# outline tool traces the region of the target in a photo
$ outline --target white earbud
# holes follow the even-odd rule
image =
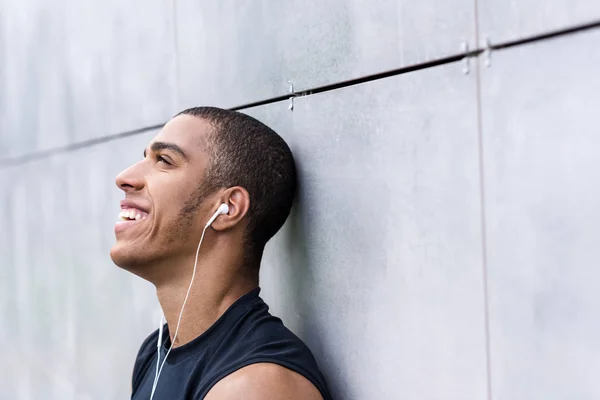
[[[218,209],[209,220],[206,225],[206,227],[209,227],[219,215],[226,214],[228,213],[229,209],[228,205],[224,203],[222,203],[219,207]]]

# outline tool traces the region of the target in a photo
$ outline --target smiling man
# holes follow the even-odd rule
[[[189,399],[223,400],[230,399],[280,399],[331,400],[324,380],[310,351],[304,343],[268,312],[268,307],[259,295],[258,272],[265,244],[281,228],[291,209],[295,191],[295,166],[289,147],[273,130],[245,114],[211,107],[201,107],[184,111],[171,120],[145,149],[143,159],[122,172],[115,182],[125,194],[118,222],[115,227],[116,242],[111,251],[111,259],[120,267],[154,284],[167,323],[159,346],[159,329],[151,334],[141,346],[134,367],[132,381],[132,399],[150,399],[155,385],[153,398],[158,400]],[[215,214],[222,204],[228,205],[222,214]],[[217,218],[205,229],[214,214]],[[162,364],[156,385],[157,368]]]

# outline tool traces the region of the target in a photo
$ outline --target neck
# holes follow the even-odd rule
[[[192,276],[195,255],[178,261],[176,266],[172,264],[168,267],[170,271],[182,272],[159,284],[155,284],[157,289],[157,296],[168,324],[170,337],[174,347],[182,346],[198,337],[214,324],[219,317],[239,298],[258,286],[258,277],[248,277],[242,273],[243,265],[243,257],[239,257],[231,252],[222,252],[218,254],[209,254],[198,260],[195,277],[183,312],[176,339],[174,337],[180,313]]]

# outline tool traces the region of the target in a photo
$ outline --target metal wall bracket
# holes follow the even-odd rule
[[[463,66],[462,71],[465,75],[469,74],[470,70],[470,64],[469,55],[467,54],[469,50],[469,45],[467,41],[462,41],[461,44],[461,49],[464,54],[465,52],[465,56],[463,60]]]
[[[295,94],[294,85],[292,81],[288,80],[289,88],[289,92],[291,95],[289,98],[288,110],[293,111],[294,107],[294,100]]]
[[[492,48],[491,43],[488,37],[486,36],[483,41],[483,45],[482,46],[484,49],[483,55],[484,65],[489,68],[491,65],[491,60]]]

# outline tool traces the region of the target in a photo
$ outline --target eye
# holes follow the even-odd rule
[[[171,165],[171,163],[165,158],[163,156],[157,155],[156,160],[157,158],[157,162],[162,162],[168,165]]]

